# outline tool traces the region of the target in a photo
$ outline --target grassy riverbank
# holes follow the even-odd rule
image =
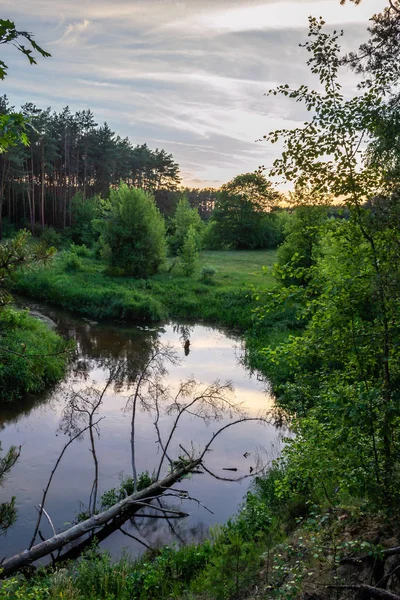
[[[275,251],[255,252],[204,252],[201,256],[198,272],[193,277],[184,277],[173,269],[171,273],[165,272],[145,280],[111,276],[104,262],[93,258],[61,253],[50,267],[19,273],[12,286],[15,291],[62,307],[95,319],[117,319],[131,321],[155,321],[167,318],[183,318],[204,319],[246,329],[251,324],[252,316],[250,308],[253,302],[252,290],[262,291],[274,285],[271,274],[263,274],[262,267],[272,265],[275,261]],[[201,270],[208,265],[216,271],[208,281],[201,277]]]
[[[64,374],[68,355],[66,344],[59,335],[37,319],[31,318],[26,311],[17,311],[7,307],[0,311],[0,402],[15,401],[25,393],[36,394],[60,380]]]

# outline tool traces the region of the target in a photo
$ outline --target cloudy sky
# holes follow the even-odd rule
[[[2,47],[2,58],[9,66],[9,76],[1,83],[1,94],[6,93],[17,107],[29,100],[44,108],[48,106],[58,110],[68,104],[72,110],[92,109],[98,123],[106,121],[122,137],[128,136],[132,142],[167,149],[180,164],[184,183],[195,187],[218,186],[238,174],[271,164],[280,149],[256,140],[273,129],[293,126],[304,121],[305,115],[300,106],[276,97],[265,97],[264,93],[281,82],[294,86],[313,82],[305,65],[307,57],[298,44],[307,38],[308,15],[321,16],[331,25],[345,29],[344,45],[353,49],[365,38],[368,18],[387,4],[385,0],[365,0],[357,7],[350,3],[340,7],[339,0],[131,0],[2,0],[2,17],[14,20],[18,28],[34,33],[36,41],[53,55],[31,68],[20,53],[6,46]],[[351,94],[355,84],[354,76],[347,74],[344,81],[347,92]]]

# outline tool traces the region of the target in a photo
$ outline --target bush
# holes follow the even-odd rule
[[[46,246],[58,248],[62,245],[62,235],[55,230],[52,226],[45,226],[40,238],[42,242],[46,243]]]
[[[85,244],[79,245],[77,245],[72,242],[70,246],[70,252],[75,254],[78,256],[82,257],[86,257],[90,255],[90,250]]]
[[[200,281],[205,284],[210,285],[214,283],[214,277],[216,273],[216,271],[213,267],[209,266],[205,266],[202,270],[200,276]]]
[[[145,278],[158,272],[166,257],[166,241],[164,220],[155,204],[153,196],[143,190],[129,187],[122,183],[119,189],[111,192],[111,210],[104,234],[104,240],[110,251],[110,266],[122,268],[126,274],[139,278]]]
[[[83,266],[82,262],[80,258],[77,254],[76,254],[72,252],[68,253],[65,253],[65,257],[64,262],[65,270],[70,271],[77,271],[82,270]]]
[[[20,397],[25,393],[39,393],[48,385],[55,383],[63,376],[67,358],[66,354],[50,356],[63,348],[65,344],[57,334],[40,321],[29,316],[28,311],[17,311],[9,308],[5,308],[0,311],[0,346],[5,349],[0,351],[0,401],[11,401]],[[7,350],[14,352],[19,354],[10,354]],[[27,358],[31,353],[35,356]]]
[[[184,239],[183,245],[179,253],[181,267],[184,274],[188,277],[192,275],[195,271],[197,266],[198,260],[198,255],[196,239],[196,232],[193,226],[190,226],[186,235]]]
[[[182,250],[189,228],[192,227],[194,232],[194,237],[196,244],[196,249],[201,250],[205,226],[196,208],[191,208],[190,204],[186,197],[183,197],[178,203],[174,216],[170,223],[171,234],[168,241],[169,241],[170,250],[173,255],[177,255]]]

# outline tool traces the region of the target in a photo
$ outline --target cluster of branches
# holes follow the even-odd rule
[[[72,113],[68,107],[58,113],[48,108],[43,110],[30,103],[23,105],[21,113],[15,113],[4,95],[0,100],[0,116],[22,114],[25,121],[26,146],[22,141],[0,155],[0,217],[5,216],[13,223],[29,222],[32,229],[37,221],[43,228],[45,224],[64,228],[70,224],[71,198],[79,191],[86,197],[96,194],[107,195],[110,188],[122,182],[154,192],[161,190],[169,191],[175,190],[180,181],[178,164],[174,161],[172,155],[161,149],[151,150],[146,144],[133,146],[128,138],[122,138],[114,133],[106,123],[100,126],[95,121],[93,113],[89,110]]]

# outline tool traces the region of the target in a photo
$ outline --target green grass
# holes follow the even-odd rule
[[[264,251],[207,251],[200,254],[200,267],[209,266],[213,266],[216,270],[216,280],[219,284],[233,289],[244,285],[252,285],[258,288],[270,287],[274,284],[274,280],[270,274],[265,274],[262,270],[264,266],[271,268],[276,261],[276,250],[266,250]]]
[[[29,316],[26,311],[16,311],[10,308],[3,308],[0,312],[0,402],[16,400],[26,393],[34,394],[43,391],[46,387],[59,381],[64,373],[67,361],[67,353],[63,352],[66,346],[62,338],[40,321]]]
[[[204,252],[201,256],[197,273],[190,278],[180,275],[177,267],[146,280],[138,280],[127,277],[111,277],[104,262],[86,257],[71,261],[70,256],[60,255],[49,268],[32,270],[18,275],[12,286],[15,291],[62,307],[93,318],[126,320],[131,322],[144,321],[148,322],[171,318],[203,319],[247,330],[253,322],[254,291],[260,294],[274,285],[272,275],[263,273],[262,267],[274,264],[275,251],[244,252]],[[212,266],[216,271],[211,284],[200,282],[200,273],[203,266]],[[169,266],[174,262],[171,258]]]

